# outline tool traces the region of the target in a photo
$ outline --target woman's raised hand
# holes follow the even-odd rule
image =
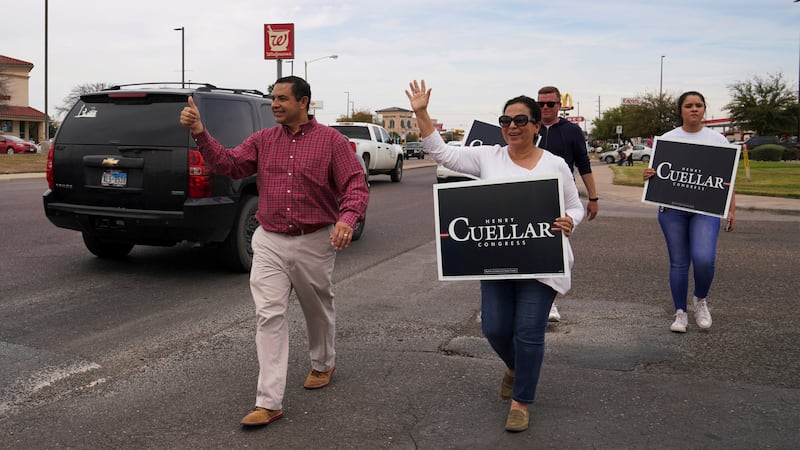
[[[426,89],[426,85],[424,79],[419,82],[415,80],[409,83],[410,93],[408,89],[405,92],[410,101],[411,107],[415,112],[427,109],[429,101],[431,89]]]

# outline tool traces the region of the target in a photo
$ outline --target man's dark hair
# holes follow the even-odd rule
[[[299,101],[304,97],[308,97],[307,112],[309,108],[311,103],[311,89],[309,84],[302,78],[293,75],[289,76],[283,77],[277,80],[274,84],[283,83],[288,83],[292,85],[292,93],[296,100]]]

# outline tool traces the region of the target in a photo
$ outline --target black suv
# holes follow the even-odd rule
[[[89,251],[101,258],[118,258],[127,255],[135,244],[169,246],[185,241],[197,245],[213,245],[218,247],[224,264],[236,271],[248,271],[252,261],[251,237],[259,225],[254,216],[258,194],[254,176],[238,180],[212,174],[197,150],[188,130],[179,124],[179,115],[189,96],[193,96],[205,127],[226,148],[234,147],[257,130],[275,125],[269,96],[253,90],[218,88],[209,84],[167,87],[176,83],[144,83],[114,87],[82,96],[64,119],[48,155],[47,176],[49,187],[43,199],[46,216],[56,226],[82,232],[84,242]]]

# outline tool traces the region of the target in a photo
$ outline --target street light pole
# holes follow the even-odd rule
[[[185,27],[174,28],[174,31],[181,31],[181,72],[182,88],[186,87],[185,86],[185,30]]]
[[[346,118],[350,118],[349,105],[350,107],[350,93],[349,91],[345,91],[345,92],[347,95],[346,114]]]
[[[48,102],[48,1],[45,0],[44,21],[45,32],[44,53],[44,110],[45,114],[44,123],[44,132],[45,142],[50,140],[49,131],[50,123],[49,125]],[[47,151],[49,151],[48,147]]]
[[[660,100],[662,96],[663,82],[663,64],[665,56],[666,55],[661,55],[661,62],[660,79],[659,96],[659,100]]]
[[[308,83],[308,77],[307,70],[308,64],[312,63],[312,62],[330,58],[331,59],[337,59],[339,55],[335,54],[332,54],[334,55],[330,55],[310,60],[306,61],[304,61],[304,78]]]

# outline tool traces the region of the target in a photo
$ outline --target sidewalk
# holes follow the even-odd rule
[[[594,162],[592,166],[596,185],[601,200],[641,202],[643,187],[613,185],[613,171],[611,167],[603,163]],[[736,210],[760,211],[792,215],[800,215],[800,199],[746,195],[736,194]],[[585,195],[585,189],[582,182],[578,181],[578,187],[582,195]]]

